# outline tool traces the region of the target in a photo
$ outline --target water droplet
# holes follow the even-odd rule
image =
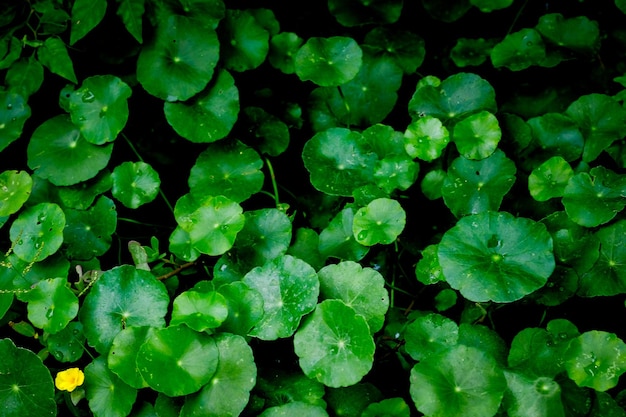
[[[86,103],[90,103],[94,101],[95,100],[95,96],[90,90],[86,90],[83,94],[82,97],[82,101]]]
[[[48,319],[52,318],[53,314],[54,314],[54,310],[51,308],[50,310],[49,308],[45,315]]]
[[[7,109],[10,110],[14,107],[13,106],[10,102],[8,105],[7,103]]]
[[[367,236],[368,232],[364,230],[364,231],[359,232],[357,236],[358,240],[364,240]]]

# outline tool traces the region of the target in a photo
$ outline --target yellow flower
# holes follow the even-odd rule
[[[71,368],[57,373],[55,380],[55,385],[59,390],[63,390],[71,392],[77,387],[83,384],[84,380],[84,373],[78,368]]]

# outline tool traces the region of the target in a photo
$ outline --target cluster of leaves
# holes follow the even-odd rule
[[[227,4],[221,0],[14,0],[0,11],[0,156],[0,230],[5,251],[0,263],[0,323],[7,336],[0,340],[0,399],[5,415],[46,416],[62,412],[100,417],[280,415],[429,416],[625,416],[618,379],[626,370],[626,345],[607,317],[590,325],[555,316],[558,307],[595,298],[609,301],[626,294],[626,172],[626,60],[626,33],[604,16],[626,13],[625,2],[551,10],[512,0],[401,1],[328,0],[317,6]],[[543,318],[525,321],[510,338],[493,317],[521,305],[531,305]],[[84,369],[84,384],[70,393],[54,391],[53,374],[70,366]],[[481,31],[468,38],[463,31],[473,20]],[[565,80],[572,68],[580,69],[577,81]]]

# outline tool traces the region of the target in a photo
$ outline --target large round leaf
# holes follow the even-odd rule
[[[346,83],[356,76],[362,64],[362,50],[354,39],[346,37],[337,36],[328,38],[312,37],[300,48],[295,59],[295,72],[302,81],[310,80],[319,86],[337,86]]]
[[[30,291],[19,296],[20,300],[27,302],[28,318],[33,325],[42,329],[51,334],[57,333],[65,328],[71,320],[75,318],[78,312],[78,298],[70,289],[66,278],[50,278],[41,281]]]
[[[84,352],[85,337],[83,333],[83,327],[81,323],[77,321],[72,321],[62,330],[54,334],[48,335],[45,341],[46,346],[51,355],[59,362],[76,362],[82,357]]]
[[[490,417],[496,415],[506,387],[506,381],[502,371],[493,358],[480,350],[462,345],[457,345],[440,353],[428,357],[414,366],[410,376],[410,394],[418,410],[430,417]]]
[[[6,416],[36,417],[55,416],[57,411],[54,396],[54,385],[50,372],[37,355],[29,350],[17,347],[10,339],[0,339],[0,346],[0,394],[0,402],[2,406],[1,415]]]
[[[85,378],[84,387],[87,399],[89,403],[89,407],[96,417],[125,417],[129,414],[137,396],[137,390],[129,386],[107,368],[106,359],[102,356],[97,358],[85,368]]]
[[[111,174],[112,182],[112,195],[125,206],[134,209],[142,205],[150,202],[154,200],[158,194],[160,183],[160,179],[158,173],[148,164],[142,161],[134,162],[126,161],[116,167]]]
[[[201,22],[176,15],[172,15],[166,20],[161,20],[157,26],[153,41],[142,48],[137,63],[137,79],[150,94],[168,101],[186,100],[203,90],[211,79],[213,75],[214,68],[219,58],[219,42],[216,34],[213,29],[205,27]]]
[[[191,195],[199,201],[210,195],[222,195],[236,202],[241,202],[247,199],[253,194],[257,193],[263,186],[264,176],[260,169],[263,163],[257,152],[238,141],[213,144],[200,154],[190,172],[188,182]]]
[[[298,327],[301,318],[315,308],[319,292],[319,279],[314,269],[305,262],[289,255],[285,255],[275,259],[261,267],[256,267],[244,276],[243,282],[260,293],[264,301],[264,314],[260,321],[252,330],[250,334],[264,340],[272,340],[291,336]]]
[[[72,185],[92,178],[108,164],[113,148],[111,143],[104,145],[95,145],[86,141],[76,126],[72,124],[68,115],[59,115],[43,123],[34,131],[27,148],[28,166],[37,172],[39,176],[58,186]]]
[[[509,389],[505,395],[503,403],[509,417],[525,417],[531,415],[537,417],[564,417],[564,407],[561,395],[562,391],[558,383],[551,378],[545,377],[533,378],[520,373],[506,371],[505,375]]]
[[[453,139],[460,154],[469,159],[476,160],[483,159],[493,154],[501,138],[502,133],[499,126],[498,121],[494,115],[486,110],[472,115],[460,121],[454,126],[453,135]]]
[[[311,175],[311,182],[315,188],[327,194],[334,195],[350,196],[355,189],[372,181],[372,175],[377,158],[376,154],[368,151],[366,142],[361,134],[345,128],[332,128],[322,132],[318,133],[305,144],[302,154],[304,165]]]
[[[340,299],[348,306],[352,307],[356,313],[361,315],[366,319],[372,333],[376,332],[382,328],[385,315],[389,306],[389,297],[385,285],[385,281],[381,274],[372,268],[362,268],[360,264],[350,261],[345,261],[338,264],[329,265],[321,269],[318,273],[320,281],[320,292],[323,299]]]
[[[356,213],[353,220],[353,233],[357,242],[366,246],[371,246],[377,244],[389,244],[396,240],[404,228],[406,221],[406,214],[399,202],[395,200],[387,198],[379,198],[372,201],[366,206],[359,209]]]
[[[222,24],[223,33],[222,40],[223,50],[222,54],[226,67],[235,71],[241,72],[256,68],[263,63],[269,50],[269,33],[257,19],[251,10],[227,9],[225,18]]]
[[[174,326],[166,328],[155,329],[145,343],[140,347],[137,357],[137,366],[143,378],[150,387],[171,397],[190,394],[197,391],[211,379],[218,365],[218,351],[214,338],[206,334],[196,332],[185,326]]]
[[[192,142],[199,143],[213,142],[224,138],[231,130],[237,120],[239,109],[239,92],[231,75],[225,70],[221,70],[206,90],[190,101],[182,103],[175,103],[165,102],[164,107],[165,116],[168,122],[178,134]]]
[[[263,296],[256,290],[251,288],[242,281],[238,281],[220,286],[217,290],[226,300],[228,311],[227,318],[222,323],[218,330],[245,336],[246,336],[255,325],[260,321],[263,316]]]
[[[165,323],[164,317],[169,303],[169,298],[164,284],[159,281],[148,271],[138,270],[134,267],[129,265],[123,265],[104,272],[93,285],[85,299],[79,314],[80,320],[83,324],[89,344],[102,354],[107,353],[116,335],[127,326],[143,326],[162,327]]]
[[[40,203],[27,209],[20,213],[19,217],[12,223],[10,230],[10,238],[13,245],[13,252],[21,259],[28,262],[40,261],[55,253],[60,247],[63,241],[63,232],[66,222],[66,218],[64,213],[58,205],[53,203]]]
[[[325,300],[319,304],[311,316],[310,315],[294,335],[294,349],[299,358],[299,363],[305,375],[315,379],[330,387],[339,387],[352,385],[358,382],[368,373],[372,366],[375,347],[369,328],[364,318],[340,300]]]
[[[493,301],[498,302],[510,302],[520,299],[545,285],[555,267],[552,240],[544,225],[525,218],[516,218],[509,213],[486,212],[461,218],[455,226],[445,233],[439,245],[438,256],[446,281],[454,288],[460,291],[466,299],[477,302]]]
[[[70,94],[69,106],[72,122],[79,127],[82,135],[88,142],[98,145],[113,141],[124,127],[128,118],[129,113],[127,101],[132,91],[129,86],[120,79],[111,75],[96,76],[85,79],[81,87]]]
[[[255,386],[257,372],[252,350],[243,337],[226,333],[222,333],[215,336],[219,358],[217,368],[211,379],[197,395],[188,396],[180,413],[181,417],[203,416],[208,417],[235,416],[239,415],[248,403],[250,390]]]
[[[14,141],[20,137],[25,121],[31,116],[31,110],[27,103],[26,98],[15,92],[0,91],[0,152]]]
[[[246,108],[244,112],[248,120],[250,127],[250,133],[259,140],[257,144],[260,151],[271,156],[278,156],[286,150],[289,144],[290,139],[289,128],[282,120],[259,107],[251,107]]]

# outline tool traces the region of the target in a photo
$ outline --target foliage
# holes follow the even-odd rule
[[[0,416],[329,416],[424,416],[597,417],[625,415],[626,334],[623,324],[626,288],[626,32],[623,27],[626,1],[535,2],[507,0],[329,0],[325,2],[282,2],[235,0],[5,0],[0,17]]]

